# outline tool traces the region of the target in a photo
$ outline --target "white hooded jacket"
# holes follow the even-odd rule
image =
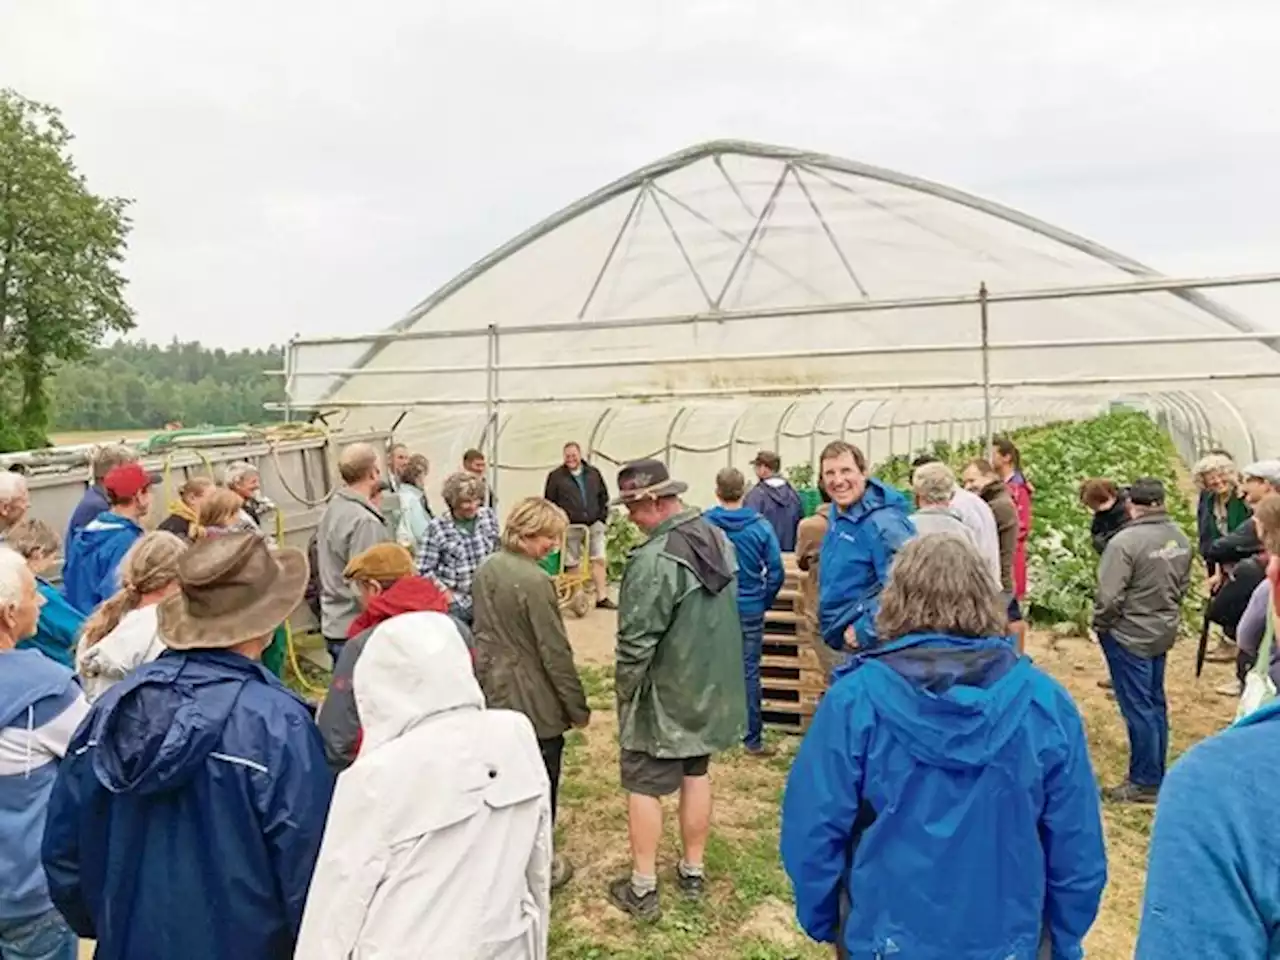
[[[314,960],[546,960],[552,847],[549,783],[531,722],[522,713],[486,709],[467,648],[449,617],[435,613],[411,613],[392,618],[375,629],[355,669],[353,684],[364,737],[355,763],[339,777],[305,911],[296,956]]]
[[[158,605],[153,604],[126,612],[114,629],[93,646],[87,646],[82,636],[77,654],[77,670],[87,699],[91,703],[137,668],[156,659],[166,648],[160,636],[158,626]]]

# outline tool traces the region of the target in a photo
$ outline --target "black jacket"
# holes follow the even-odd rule
[[[1262,552],[1263,548],[1254,522],[1245,522],[1230,533],[1217,539],[1203,551],[1206,561],[1227,564],[1236,563],[1253,557]]]
[[[546,481],[544,497],[565,511],[571,524],[590,524],[607,521],[609,510],[609,493],[603,477],[599,470],[584,461],[582,467],[585,479],[586,492],[585,503],[582,491],[572,473],[563,465],[550,472]]]
[[[1094,513],[1091,528],[1091,538],[1096,552],[1101,555],[1112,537],[1127,524],[1129,519],[1127,511],[1128,493],[1127,488],[1120,491],[1115,503],[1110,508]]]

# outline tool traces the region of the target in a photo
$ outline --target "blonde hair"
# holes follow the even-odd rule
[[[188,548],[182,539],[164,530],[144,534],[127,552],[120,563],[122,589],[101,604],[85,623],[81,639],[81,649],[88,649],[96,644],[115,629],[126,614],[137,609],[142,596],[161,590],[178,579],[178,562]]]
[[[1006,629],[1006,612],[999,601],[996,585],[983,558],[968,540],[949,534],[937,534],[911,540],[898,553],[882,595],[876,630],[884,642],[915,633],[935,633],[964,637],[987,637],[1003,635]]]
[[[1280,494],[1273,494],[1266,495],[1254,508],[1254,521],[1257,526],[1259,537],[1268,553],[1273,555],[1280,556]]]
[[[502,544],[508,550],[520,553],[527,553],[526,542],[536,537],[544,536],[559,540],[568,526],[568,517],[562,509],[548,500],[540,497],[529,497],[516,504],[507,519],[502,532]]]
[[[199,525],[204,528],[229,526],[235,519],[243,505],[243,499],[233,491],[225,488],[218,488],[201,503],[198,519]]]
[[[215,482],[211,478],[204,476],[196,476],[187,480],[178,490],[178,495],[181,501],[185,503],[215,486]]]
[[[60,549],[61,541],[55,530],[43,521],[32,517],[26,517],[7,531],[4,544],[21,555],[25,560],[30,560],[37,552],[47,558],[55,556]]]

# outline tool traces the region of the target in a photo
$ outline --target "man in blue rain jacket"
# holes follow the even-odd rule
[[[1081,718],[1066,690],[1013,648],[984,561],[971,545],[951,535],[916,539],[904,548],[883,600],[879,623],[883,646],[852,658],[822,700],[793,765],[782,802],[781,854],[794,888],[799,923],[814,940],[841,943],[850,960],[897,957],[921,960],[1081,960],[1083,939],[1095,918],[1107,876],[1100,804]]]
[[[876,645],[875,620],[881,593],[896,553],[916,532],[909,516],[909,502],[898,490],[867,475],[866,458],[858,448],[841,440],[827,445],[821,456],[822,483],[832,500],[829,527],[821,548],[819,568],[819,623],[825,642],[837,651],[851,644],[864,648]]]
[[[334,784],[320,736],[305,705],[258,662],[277,625],[302,601],[308,570],[305,556],[292,548],[272,552],[256,533],[239,533],[197,542],[178,563],[182,592],[160,604],[158,630],[169,650],[112,688],[97,701],[69,746],[50,799],[42,853],[52,901],[80,936],[97,940],[96,960],[258,960],[292,957]]]
[[[744,668],[747,697],[747,730],[742,744],[750,755],[768,756],[763,739],[761,664],[765,612],[770,609],[784,582],[785,574],[778,538],[772,526],[757,510],[743,506],[746,480],[740,471],[731,467],[720,470],[716,477],[716,495],[720,505],[703,513],[704,520],[724,531],[734,548],[738,562],[738,586],[737,601],[743,637]]]

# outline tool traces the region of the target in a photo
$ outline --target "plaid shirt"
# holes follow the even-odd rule
[[[454,603],[459,610],[470,613],[472,606],[472,586],[475,575],[484,560],[497,549],[499,541],[499,524],[494,510],[482,506],[477,513],[473,532],[469,533],[457,526],[452,516],[447,513],[435,518],[429,523],[418,558],[419,573],[453,594]]]

